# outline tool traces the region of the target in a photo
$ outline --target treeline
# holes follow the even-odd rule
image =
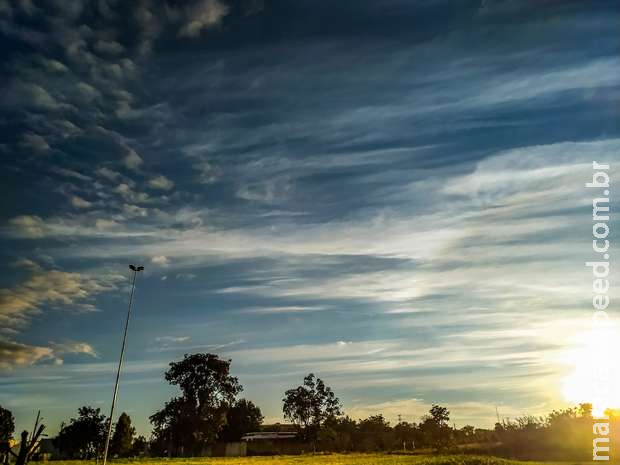
[[[345,415],[338,396],[320,379],[309,373],[301,385],[286,391],[282,400],[284,418],[295,426],[299,451],[352,452],[393,451],[416,452],[450,452],[488,454],[515,458],[584,460],[592,455],[593,423],[591,404],[583,404],[578,407],[554,412],[545,417],[526,416],[497,423],[494,429],[483,429],[467,426],[456,428],[450,424],[450,413],[447,408],[434,404],[418,423],[400,422],[393,426],[380,414],[356,421]],[[185,355],[183,360],[171,363],[164,379],[180,388],[180,394],[169,401],[149,418],[154,430],[151,437],[137,436],[129,415],[122,413],[115,425],[110,447],[111,457],[172,456],[204,456],[215,443],[240,441],[245,434],[260,430],[263,418],[260,408],[250,401],[239,396],[243,389],[237,378],[230,374],[230,360],[223,360],[212,354]],[[109,419],[99,409],[86,406],[78,409],[78,415],[62,425],[52,443],[59,453],[57,458],[92,459],[101,456]],[[0,407],[0,443],[5,448],[14,431],[14,421],[9,411]],[[611,450],[620,447],[619,435],[620,417],[609,411]]]

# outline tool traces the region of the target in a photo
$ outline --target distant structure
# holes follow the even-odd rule
[[[242,441],[250,442],[255,441],[278,440],[293,439],[297,438],[297,432],[279,432],[275,431],[269,432],[264,432],[252,432],[247,434],[242,437]]]
[[[293,425],[274,425],[273,430],[270,426],[264,425],[265,431],[250,432],[242,437],[242,441],[247,444],[247,455],[293,455],[303,453],[309,446],[299,438],[297,431]]]

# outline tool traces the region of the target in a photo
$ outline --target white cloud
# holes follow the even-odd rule
[[[10,220],[9,223],[13,227],[26,237],[35,238],[43,237],[44,233],[44,224],[43,220],[39,216],[33,215],[20,215]]]
[[[96,170],[97,174],[111,181],[116,181],[121,175],[117,172],[106,167],[101,167]]]
[[[140,207],[135,205],[128,204],[124,204],[123,207],[123,214],[129,217],[130,218],[143,217],[147,217],[148,215],[148,210],[145,208]]]
[[[54,361],[58,360],[53,349],[49,347],[33,346],[11,341],[0,340],[0,372],[10,371],[17,367],[22,367],[32,365],[42,361]]]
[[[25,133],[22,138],[22,146],[26,148],[35,152],[45,152],[51,148],[47,141],[44,137],[38,134],[30,133]]]
[[[84,209],[88,208],[92,206],[92,203],[78,196],[72,196],[71,201],[72,206],[76,207],[74,208]]]
[[[150,197],[147,193],[134,191],[130,185],[126,183],[121,183],[113,190],[117,193],[124,197],[124,198],[133,202],[138,202],[142,203],[150,201]]]
[[[46,110],[55,110],[68,107],[69,106],[59,102],[44,88],[39,85],[30,83],[20,82],[14,84],[13,89],[6,95],[9,95],[8,103],[11,103],[15,105],[24,105]]]
[[[115,228],[119,226],[118,222],[114,220],[102,219],[98,219],[95,221],[95,225],[96,229],[101,230],[107,230]]]
[[[94,45],[94,50],[100,53],[108,55],[118,55],[123,53],[124,49],[123,45],[115,41],[111,41],[97,40]]]
[[[143,161],[141,157],[132,149],[128,149],[128,152],[125,157],[123,161],[125,166],[129,169],[134,171],[138,169],[142,165]]]
[[[92,311],[96,309],[89,301],[95,295],[115,288],[114,282],[100,280],[78,273],[73,273],[56,270],[43,270],[37,267],[26,280],[12,288],[0,289],[0,326],[6,328],[20,329],[27,325],[32,317],[40,313],[43,308],[55,307],[75,311]]]
[[[97,358],[99,356],[90,344],[83,342],[64,342],[60,343],[50,342],[49,346],[39,346],[24,344],[19,342],[7,340],[0,340],[0,372],[9,372],[17,368],[21,368],[37,364],[43,362],[51,363],[55,365],[62,365],[63,361],[62,356],[66,354],[82,354]]]
[[[316,306],[277,306],[255,307],[243,309],[238,311],[238,313],[245,314],[249,314],[264,315],[273,314],[302,313],[320,311],[325,310],[325,308]]]
[[[84,101],[89,103],[96,99],[100,98],[101,94],[96,88],[89,84],[84,82],[79,82],[75,87],[78,92],[79,98]]]
[[[160,175],[156,177],[149,180],[149,184],[152,188],[156,189],[165,190],[169,190],[173,188],[174,184],[171,180],[166,177],[162,175]]]
[[[157,343],[158,342],[171,343],[177,343],[189,341],[192,338],[189,336],[161,336],[156,338]]]
[[[95,350],[90,344],[84,342],[68,341],[63,342],[50,342],[50,345],[54,350],[57,354],[81,354],[88,355],[94,358],[99,358],[99,354]]]
[[[160,255],[161,256],[156,256],[151,259],[151,263],[156,264],[154,265],[166,266],[169,264],[169,260],[166,256]]]
[[[195,37],[199,36],[202,30],[215,26],[220,24],[222,18],[228,14],[228,7],[218,0],[201,0],[185,11],[184,24],[179,28],[178,36]]]

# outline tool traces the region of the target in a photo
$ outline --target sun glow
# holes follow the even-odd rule
[[[565,399],[572,403],[593,403],[593,415],[602,416],[607,408],[617,408],[620,404],[620,361],[617,357],[620,353],[620,334],[614,327],[582,333],[576,339],[576,348],[566,353],[566,361],[574,367],[574,371],[564,379],[562,390]]]

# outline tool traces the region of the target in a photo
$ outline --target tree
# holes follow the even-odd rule
[[[144,436],[140,435],[133,440],[131,455],[134,457],[141,457],[146,455],[149,449],[149,444],[147,440]]]
[[[126,457],[130,456],[132,451],[133,437],[135,433],[135,428],[132,427],[130,417],[124,412],[120,415],[115,427],[113,437],[112,435],[110,448],[111,454],[120,457]]]
[[[387,450],[391,448],[395,441],[395,437],[392,433],[392,429],[381,413],[359,421],[358,429],[361,436],[358,441],[363,451],[370,451]]]
[[[155,443],[158,450],[165,449],[169,455],[200,454],[205,447],[213,443],[226,423],[226,413],[233,404],[236,396],[243,390],[237,378],[230,375],[230,360],[222,360],[213,354],[187,354],[181,362],[172,362],[164,377],[170,384],[180,386],[181,396],[171,399],[164,407],[149,418],[154,427]]]
[[[12,437],[15,428],[14,419],[12,414],[9,410],[5,409],[0,406],[0,463],[8,463],[8,459],[10,447],[9,441]]]
[[[301,429],[306,440],[315,442],[321,425],[329,418],[341,415],[341,405],[339,400],[330,388],[326,386],[322,380],[313,374],[309,374],[304,378],[303,385],[296,388],[287,390],[283,401],[283,411],[285,418],[293,422]]]
[[[341,417],[332,416],[325,420],[318,434],[318,438],[320,445],[323,450],[341,451],[352,451],[356,442],[357,428],[357,424],[354,420],[347,416],[346,417],[340,416]]]
[[[13,433],[15,429],[14,418],[10,410],[5,409],[0,406],[0,441],[7,441],[12,438]]]
[[[449,421],[449,412],[447,408],[439,406],[434,404],[429,412],[431,420],[438,425],[442,426],[446,426]]]
[[[448,446],[452,439],[452,428],[448,425],[449,419],[449,412],[447,408],[437,405],[433,405],[430,410],[428,415],[424,416],[422,423],[418,426],[426,445],[435,447],[438,449],[442,449]]]
[[[25,429],[21,434],[21,440],[18,454],[15,454],[10,448],[6,449],[8,453],[14,456],[15,460],[15,465],[26,465],[32,458],[36,452],[40,443],[40,438],[45,428],[45,425],[39,423],[40,417],[40,410],[36,419],[34,428],[31,436]]]
[[[402,421],[394,427],[394,431],[397,449],[403,448],[405,450],[413,448],[417,439],[417,425],[414,423],[409,423],[405,421]]]
[[[101,412],[99,408],[93,408],[89,406],[85,406],[78,409],[79,417],[71,419],[68,425],[62,423],[60,432],[53,442],[60,452],[69,458],[86,459],[91,459],[96,457],[104,441],[106,433],[106,417]]]
[[[264,418],[260,409],[252,402],[245,399],[239,399],[227,413],[227,423],[221,431],[219,438],[225,441],[240,441],[243,435],[258,430]]]
[[[578,408],[580,416],[584,418],[592,419],[593,407],[591,403],[581,403]]]

